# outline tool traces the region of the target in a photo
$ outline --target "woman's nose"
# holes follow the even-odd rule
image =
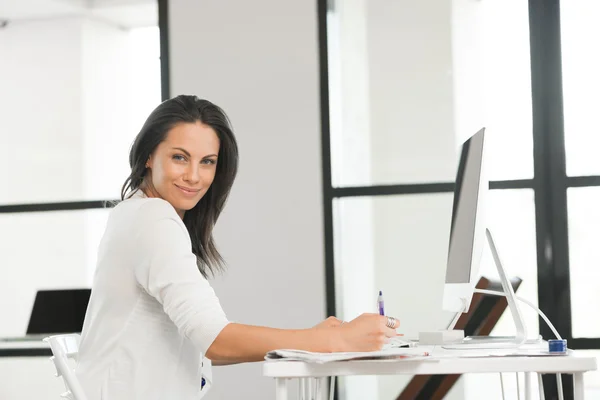
[[[185,180],[191,183],[196,183],[200,180],[201,176],[199,167],[191,166],[184,177]]]

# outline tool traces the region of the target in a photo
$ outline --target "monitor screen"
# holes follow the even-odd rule
[[[66,290],[41,290],[37,292],[31,314],[27,331],[27,334],[46,334],[69,333],[81,332],[85,315],[87,308],[91,291],[90,289],[68,289]]]
[[[467,140],[462,147],[457,173],[454,194],[448,256],[445,283],[469,283],[473,259],[473,250],[476,231],[476,218],[480,205],[479,197],[482,169],[482,163],[484,144],[484,128]]]

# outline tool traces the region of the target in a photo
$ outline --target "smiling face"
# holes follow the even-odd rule
[[[194,123],[180,123],[174,126],[167,134],[165,139],[159,144],[151,155],[146,165],[148,172],[142,189],[148,197],[157,197],[168,201],[175,209],[182,219],[186,211],[192,209],[206,193],[214,180],[220,144],[217,134],[211,127],[200,122]]]

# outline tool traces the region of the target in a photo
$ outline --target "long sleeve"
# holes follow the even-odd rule
[[[200,273],[196,265],[196,258],[191,249],[191,244],[187,230],[171,206],[162,200],[152,199],[140,208],[138,237],[136,241],[139,252],[145,255],[135,266],[135,276],[138,283],[163,306],[164,310],[177,327],[180,333],[189,339],[205,353],[222,329],[229,323],[214,291],[207,280]]]

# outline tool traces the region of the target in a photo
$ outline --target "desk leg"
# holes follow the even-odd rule
[[[532,379],[531,372],[526,372],[524,373],[525,385],[525,400],[532,400],[531,392],[532,386]]]
[[[580,373],[574,373],[573,376],[574,398],[574,400],[584,400],[584,391],[583,372],[578,372]]]
[[[288,400],[287,382],[287,378],[275,378],[276,392],[276,400]]]
[[[328,381],[327,377],[320,377],[322,378],[317,378],[317,390],[316,399],[319,400],[326,400],[329,398],[328,395],[327,381]]]

